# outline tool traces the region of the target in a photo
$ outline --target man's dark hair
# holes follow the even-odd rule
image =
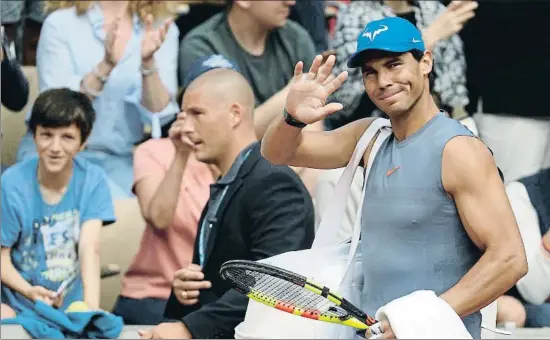
[[[419,50],[410,50],[412,51],[402,53],[398,52],[391,52],[379,50],[371,50],[369,51],[365,51],[363,56],[365,61],[367,60],[376,59],[387,57],[394,56],[396,57],[405,53],[411,53],[414,59],[419,62],[422,58],[425,53]],[[433,65],[432,70],[428,75],[429,81],[429,88],[431,93],[433,94],[434,90],[435,75],[434,74]],[[435,65],[435,59],[432,64]]]
[[[433,60],[432,71],[428,74],[429,82],[429,88],[431,93],[433,93],[434,89],[435,77],[434,72],[435,60]],[[425,53],[419,50],[412,50],[410,52],[415,60],[420,61],[422,58],[424,54]]]
[[[68,127],[74,123],[79,129],[81,134],[82,144],[90,136],[95,119],[95,111],[90,100],[85,94],[65,88],[47,90],[41,93],[37,98],[33,106],[29,123],[29,128],[34,135],[38,126],[49,128]]]

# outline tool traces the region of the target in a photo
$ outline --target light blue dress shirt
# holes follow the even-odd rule
[[[131,195],[131,188],[133,183],[132,156],[134,145],[144,138],[144,126],[150,123],[154,139],[160,137],[161,125],[168,123],[180,110],[174,98],[177,91],[178,40],[179,32],[175,23],[170,26],[165,40],[154,56],[160,77],[173,99],[161,112],[151,112],[141,105],[142,90],[141,59],[141,46],[144,29],[137,16],[133,16],[133,31],[123,56],[111,73],[100,95],[92,101],[96,112],[96,120],[86,148],[81,155],[103,167],[109,177],[114,198]],[[85,14],[78,15],[75,8],[61,9],[50,14],[45,20],[42,28],[37,51],[37,68],[40,92],[48,89],[66,87],[79,92],[81,79],[94,69],[104,56],[104,16],[99,5],[93,4]],[[18,161],[35,154],[35,146],[30,133],[23,138],[18,151]],[[30,116],[30,110],[27,115],[27,121]]]

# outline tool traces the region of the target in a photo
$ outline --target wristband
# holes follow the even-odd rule
[[[150,69],[147,69],[142,66],[144,65],[141,65],[140,68],[141,74],[144,76],[148,76],[156,72],[158,67],[154,66]]]
[[[303,128],[308,125],[293,118],[288,112],[285,107],[284,111],[284,119],[287,124],[298,128]]]
[[[100,82],[105,83],[107,81],[108,77],[109,76],[104,76],[100,74],[98,67],[94,68],[92,72],[93,74]]]
[[[80,84],[85,93],[95,98],[96,97],[97,97],[101,94],[101,90],[100,92],[95,92],[89,89],[85,83],[84,79],[83,77]]]

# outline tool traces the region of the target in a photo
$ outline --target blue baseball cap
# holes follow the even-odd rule
[[[212,55],[204,56],[196,59],[191,65],[189,71],[186,76],[182,84],[184,89],[188,87],[190,83],[196,79],[203,74],[214,69],[229,69],[241,73],[238,67],[234,63],[224,56],[220,54],[214,54]]]
[[[402,53],[414,50],[425,51],[425,45],[420,31],[412,23],[405,19],[398,17],[389,17],[374,21],[369,22],[357,38],[357,51],[348,59],[347,66],[351,68],[361,67],[363,62],[365,51],[378,50],[390,52]]]

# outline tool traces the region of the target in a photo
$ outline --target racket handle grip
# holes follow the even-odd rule
[[[382,327],[381,326],[381,322],[378,322],[369,327],[369,332],[370,330],[371,335],[379,335],[383,333]]]
[[[382,334],[383,332],[380,322],[376,322],[370,326],[365,330],[360,330],[356,332],[356,334],[362,337],[370,339],[374,336]]]

